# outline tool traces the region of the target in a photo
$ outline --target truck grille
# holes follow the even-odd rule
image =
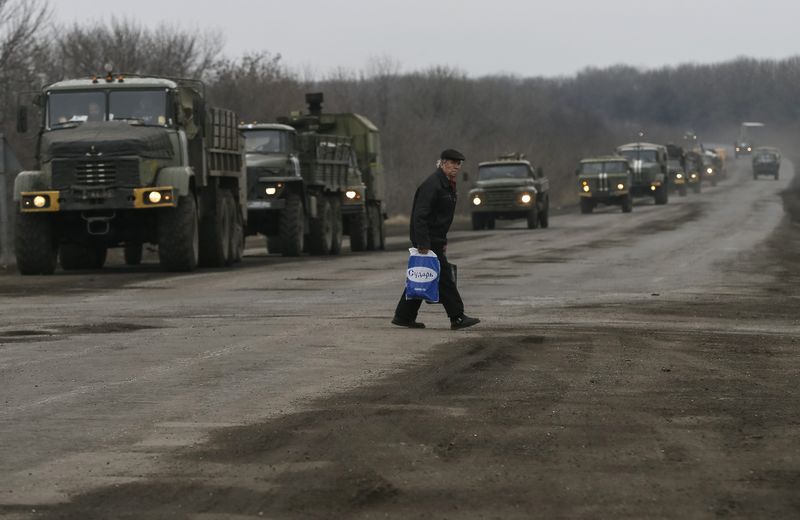
[[[517,200],[518,189],[510,189],[508,190],[493,190],[484,192],[485,203],[494,205],[515,204]]]
[[[63,189],[72,186],[94,187],[127,186],[132,187],[140,184],[138,159],[59,159],[53,161],[53,184],[55,188]]]

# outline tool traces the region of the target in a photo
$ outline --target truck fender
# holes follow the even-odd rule
[[[19,201],[21,192],[41,191],[50,189],[48,180],[46,174],[41,171],[22,171],[15,178],[14,182],[13,201]]]
[[[165,167],[160,170],[157,175],[157,186],[172,186],[177,192],[179,196],[185,196],[190,194],[190,189],[191,179],[195,176],[192,167],[182,166],[176,167]]]

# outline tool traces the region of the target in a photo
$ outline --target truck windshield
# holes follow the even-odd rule
[[[258,153],[262,154],[279,153],[289,153],[287,139],[283,136],[285,132],[278,130],[251,130],[244,132],[245,140],[245,148],[247,153]]]
[[[81,123],[87,121],[104,121],[106,117],[106,100],[105,93],[101,91],[93,91],[91,92],[51,92],[48,97],[48,127],[54,127],[68,123]]]
[[[627,162],[617,161],[611,162],[595,162],[583,163],[581,166],[581,173],[587,174],[608,173],[626,173],[629,166]]]
[[[621,151],[621,155],[632,161],[635,160],[639,160],[645,162],[657,162],[657,154],[656,150],[645,150],[636,149],[632,150],[627,150]]]
[[[111,91],[109,95],[109,120],[131,120],[146,125],[164,126],[168,123],[167,114],[167,101],[166,90],[125,90]]]
[[[526,164],[516,164],[514,165],[493,165],[481,166],[479,169],[479,180],[508,179],[522,179],[532,177]]]

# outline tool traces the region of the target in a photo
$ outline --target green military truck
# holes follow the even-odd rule
[[[667,164],[668,173],[671,187],[681,196],[686,196],[688,183],[685,168],[685,155],[682,147],[674,144],[666,144],[668,157]]]
[[[757,180],[760,175],[766,175],[773,176],[775,180],[779,180],[779,174],[781,163],[781,154],[779,149],[774,147],[767,147],[766,146],[756,148],[753,153],[752,164],[753,178]]]
[[[661,145],[643,142],[636,142],[619,146],[616,151],[617,155],[625,157],[630,163],[632,168],[632,181],[630,192],[632,196],[653,196],[655,204],[662,205],[668,203],[668,192],[669,186],[667,148]]]
[[[15,251],[18,270],[23,274],[52,274],[58,258],[63,269],[99,268],[104,264],[108,247],[124,247],[126,264],[135,265],[141,262],[143,243],[157,244],[160,265],[168,271],[190,271],[198,265],[221,267],[242,259],[243,229],[246,222],[244,151],[234,112],[205,106],[205,87],[200,81],[159,77],[113,75],[110,71],[105,76],[66,80],[46,86],[33,100],[42,112],[37,150],[39,170],[22,172],[15,178],[14,199],[20,207],[16,219]],[[28,105],[18,109],[17,126],[20,133],[28,130]]]
[[[624,213],[632,212],[632,200],[630,189],[632,182],[632,169],[627,159],[621,156],[603,156],[605,157],[588,158],[581,160],[575,173],[578,179],[578,185],[581,213],[590,214],[598,204],[613,205],[619,205]]]
[[[478,166],[477,180],[473,189],[469,192],[472,226],[472,230],[494,229],[496,219],[512,219],[525,218],[529,229],[549,227],[549,181],[540,168],[535,168],[525,158],[523,154],[510,154],[500,157],[494,161],[481,162]]]
[[[383,249],[385,245],[384,221],[385,217],[384,199],[385,189],[378,130],[366,117],[352,113],[323,114],[321,108],[323,96],[320,92],[305,95],[310,113],[279,118],[280,123],[244,125],[240,127],[246,139],[248,180],[248,219],[247,234],[262,234],[267,236],[268,251],[295,257],[305,250],[313,254],[338,254],[341,250],[343,235],[349,235],[351,251]]]
[[[702,189],[702,182],[705,176],[702,155],[698,152],[694,150],[690,150],[685,153],[684,160],[684,165],[687,183],[688,187],[692,189],[694,193],[701,193]]]

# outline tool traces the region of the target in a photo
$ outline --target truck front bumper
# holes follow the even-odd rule
[[[132,188],[98,188],[87,190],[55,190],[24,192],[20,193],[20,211],[24,213],[103,210],[144,209],[171,207],[177,206],[175,189],[171,186],[160,186],[158,187]]]

